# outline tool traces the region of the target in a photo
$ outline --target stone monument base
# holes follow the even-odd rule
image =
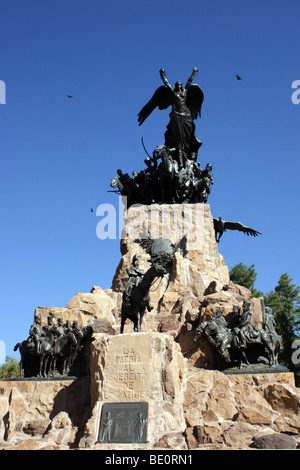
[[[143,333],[109,337],[99,334],[93,346],[92,359],[94,375],[76,380],[26,381],[22,380],[0,382],[0,449],[26,450],[41,449],[53,450],[82,449],[116,450],[183,449],[249,449],[254,440],[266,435],[292,436],[296,444],[300,444],[300,390],[294,386],[294,373],[240,374],[226,375],[222,372],[195,368],[187,368],[188,364],[174,341],[166,335]],[[148,429],[146,442],[121,443],[111,442],[98,443],[100,421],[102,406],[117,403],[148,403]],[[131,383],[141,398],[132,393]],[[108,393],[112,398],[106,399]],[[134,355],[138,346],[138,354]]]
[[[186,429],[183,411],[183,400],[184,360],[179,346],[169,335],[158,333],[132,333],[122,335],[110,336],[103,334],[95,334],[96,340],[92,343],[91,360],[91,387],[92,415],[86,426],[83,437],[80,442],[80,446],[89,447],[98,443],[102,407],[108,404],[114,405],[122,403],[144,403],[148,404],[147,426],[148,430],[146,440],[148,444],[153,445],[165,435],[174,432],[182,432]],[[105,442],[110,445],[110,439]]]
[[[63,323],[76,321],[80,329],[88,327],[94,334],[86,352],[90,375],[81,379],[27,380],[0,382],[0,449],[149,449],[248,449],[253,440],[265,434],[293,435],[298,443],[300,430],[300,390],[295,386],[293,373],[254,367],[252,371],[218,371],[217,356],[207,337],[195,342],[195,331],[202,322],[209,321],[217,310],[221,309],[225,324],[233,319],[235,306],[242,308],[246,299],[250,304],[252,325],[260,329],[264,327],[265,312],[263,299],[253,298],[249,290],[230,281],[227,266],[218,251],[209,205],[193,204],[185,211],[181,205],[156,205],[138,208],[139,214],[131,207],[125,215],[125,231],[127,235],[121,242],[122,257],[116,271],[110,290],[94,286],[89,293],[77,293],[64,308],[37,307],[35,314],[40,316],[41,326],[46,328],[49,315],[56,324],[60,318]],[[137,226],[159,237],[167,237],[175,244],[187,235],[186,245],[175,253],[172,264],[167,273],[152,284],[149,293],[153,311],[144,315],[140,333],[132,332],[133,323],[127,318],[123,335],[120,335],[122,294],[128,280],[128,272],[134,255],[138,255],[140,266],[145,272],[149,269],[150,255],[135,238]]]
[[[7,448],[24,450],[37,449],[67,449],[77,446],[80,430],[86,421],[90,408],[90,377],[71,379],[37,379],[33,380],[27,379],[9,380],[0,382],[0,448]]]

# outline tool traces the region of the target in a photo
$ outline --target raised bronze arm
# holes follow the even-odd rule
[[[197,67],[195,67],[194,66],[193,71],[190,77],[187,82],[185,87],[186,89],[189,88],[189,87],[194,79],[195,76],[198,71],[199,71]]]
[[[165,86],[170,88],[172,91],[173,89],[168,81],[165,73],[165,69],[163,68],[159,71],[160,75],[160,76]]]

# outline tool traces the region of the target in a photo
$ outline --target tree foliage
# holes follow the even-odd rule
[[[15,358],[7,355],[4,363],[0,368],[0,380],[2,380],[16,377],[20,377],[20,368],[19,363]]]
[[[283,350],[281,353],[281,358],[290,370],[294,370],[298,369],[292,361],[293,350],[292,345],[295,340],[299,339],[300,330],[300,304],[299,287],[293,284],[287,273],[281,274],[281,276],[277,285],[274,290],[268,293],[265,297],[265,302],[267,306],[271,307],[274,313],[278,333],[282,336],[283,342]]]
[[[255,288],[254,285],[256,280],[257,274],[254,267],[254,264],[249,267],[242,263],[239,263],[233,267],[230,271],[229,275],[232,282],[239,285],[243,286],[249,289],[252,293],[252,297],[262,297],[263,293]]]

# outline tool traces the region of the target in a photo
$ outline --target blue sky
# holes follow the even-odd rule
[[[2,228],[0,232],[1,262],[1,280],[0,339],[6,343],[6,354],[12,355],[15,343],[27,338],[36,306],[64,307],[77,292],[89,292],[93,285],[109,288],[120,257],[119,240],[99,240],[96,235],[96,207],[104,203],[117,204],[117,196],[109,192],[111,179],[120,167],[125,173],[143,169],[145,154],[140,143],[142,136],[149,152],[162,143],[169,111],[155,111],[140,128],[137,124],[137,113],[161,83],[158,70],[164,66],[169,82],[186,81],[195,65],[199,70],[197,81],[205,95],[201,120],[196,120],[196,135],[203,143],[198,155],[202,167],[212,162],[214,183],[208,202],[215,217],[221,216],[226,220],[237,220],[262,232],[259,238],[247,237],[240,233],[228,232],[222,238],[219,249],[229,268],[239,262],[255,266],[257,273],[256,287],[265,292],[273,289],[282,273],[287,272],[299,287],[299,140],[300,106],[292,103],[292,81],[300,79],[299,52],[299,26],[300,4],[296,0],[249,1],[193,0],[187,3],[173,1],[99,0],[12,0],[2,3],[0,36],[1,52],[0,77],[6,84],[6,105],[0,105],[1,210]],[[237,82],[236,73],[244,79]]]

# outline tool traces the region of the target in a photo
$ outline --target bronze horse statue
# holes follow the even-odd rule
[[[261,346],[262,354],[255,359],[257,363],[261,362],[272,366],[278,364],[278,351],[280,348],[280,336],[272,335],[268,332],[253,325],[249,325],[243,337],[243,342],[237,328],[230,329],[225,321],[221,322],[213,316],[210,320],[200,323],[195,332],[194,341],[198,342],[203,335],[206,338],[221,359],[225,362],[226,366],[237,366],[241,368],[249,365],[248,353],[253,346]]]
[[[14,350],[16,352],[18,348],[21,356],[20,365],[21,375],[26,376],[30,376],[33,368],[34,359],[38,358],[39,363],[37,377],[50,377],[55,375],[55,366],[57,357],[63,357],[64,364],[62,365],[65,373],[65,361],[67,360],[68,354],[67,353],[70,347],[78,345],[75,335],[71,332],[58,337],[57,337],[51,332],[47,332],[46,336],[42,337],[40,340],[39,349],[33,342],[26,340],[15,345]]]
[[[123,333],[126,320],[129,319],[133,322],[135,332],[141,332],[141,326],[146,309],[150,312],[153,309],[150,303],[149,290],[155,278],[164,276],[163,275],[167,272],[165,267],[164,267],[159,264],[154,263],[147,271],[142,278],[141,282],[137,286],[133,287],[133,291],[129,298],[123,293],[121,312],[121,322],[120,333]]]

